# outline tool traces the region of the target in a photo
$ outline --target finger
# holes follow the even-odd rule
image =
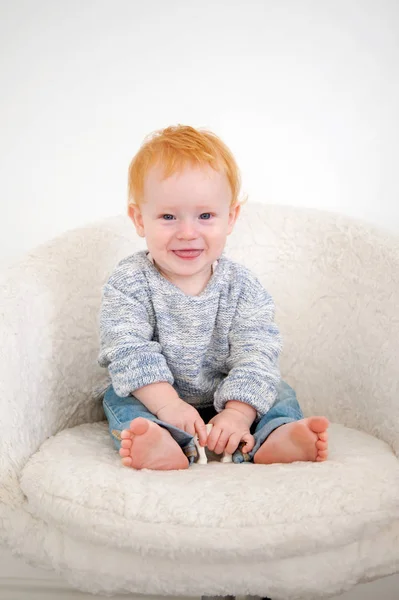
[[[207,442],[207,446],[209,450],[213,451],[217,443],[221,433],[221,431],[220,427],[214,426],[213,427],[208,437]]]
[[[196,432],[195,429],[194,422],[191,421],[184,424],[184,431],[185,431],[191,435],[194,436]]]
[[[247,453],[251,451],[255,445],[255,441],[253,436],[249,433],[242,436],[241,441],[245,442],[245,444],[242,449],[242,453]]]
[[[201,419],[197,419],[194,424],[196,433],[197,433],[199,442],[201,446],[205,446],[207,443],[207,433],[206,426],[203,420]]]
[[[229,432],[226,432],[222,431],[220,435],[217,443],[214,450],[216,454],[220,454],[224,452],[229,439]]]
[[[235,434],[232,434],[229,439],[227,444],[225,450],[228,454],[232,454],[236,451],[241,440],[239,435]]]

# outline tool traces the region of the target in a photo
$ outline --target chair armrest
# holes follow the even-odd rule
[[[0,428],[0,476],[11,471],[18,473],[32,454],[37,450],[44,440],[73,423],[77,424],[82,418],[73,419],[73,414],[76,409],[72,391],[62,373],[60,349],[60,338],[56,335],[57,309],[50,289],[42,279],[40,270],[31,259],[11,267],[2,275],[0,283]]]
[[[117,261],[136,249],[124,232],[127,222],[120,218],[106,220],[102,226],[98,224],[70,231],[41,246],[0,274],[0,490],[8,488],[7,479],[16,479],[32,453],[36,452],[43,442],[63,429],[87,422],[94,422],[104,418],[102,404],[96,396],[96,391],[105,387],[108,380],[107,370],[99,367],[97,360],[99,346],[98,319],[103,284]]]
[[[254,271],[273,297],[276,305],[276,321],[282,333],[283,349],[280,364],[283,378],[296,390],[300,404],[306,415],[323,414],[333,421],[374,435],[389,444],[399,458],[399,236],[356,219],[320,210],[268,205],[260,206],[254,203],[245,208],[227,245],[228,256],[244,264]]]

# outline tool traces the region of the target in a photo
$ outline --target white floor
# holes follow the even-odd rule
[[[7,550],[0,548],[0,600],[89,600],[94,596],[72,589],[69,584],[59,579],[54,573],[34,568],[27,565],[22,561],[11,556]],[[399,600],[399,574],[364,585],[360,585],[348,592],[331,600],[371,600]],[[131,596],[138,600],[156,600],[151,596]],[[130,596],[123,595],[112,597],[122,600],[127,600]],[[193,600],[193,598],[188,599],[181,598],[177,600]]]

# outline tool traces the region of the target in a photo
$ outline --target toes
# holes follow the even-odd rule
[[[121,448],[119,451],[119,455],[122,457],[129,457],[130,455],[130,451],[127,449]]]
[[[130,467],[132,464],[132,459],[130,458],[123,458],[122,460],[122,464],[125,466]]]
[[[142,435],[148,431],[150,424],[148,420],[144,418],[140,417],[138,417],[132,421],[130,425],[130,432],[136,435]]]
[[[328,438],[328,431],[323,431],[318,434],[319,439],[325,442],[327,442]]]
[[[318,453],[317,457],[323,459],[323,460],[327,459],[328,455],[328,451],[326,450],[322,451],[318,451]]]
[[[128,439],[122,439],[121,443],[121,447],[126,449],[130,449],[132,446],[132,439],[130,438],[126,438]]]
[[[129,429],[122,430],[120,435],[122,440],[131,440],[134,435],[140,435],[145,434],[149,427],[149,422],[146,418],[139,417],[135,419],[130,423]]]
[[[319,435],[320,435],[324,432],[325,432],[328,427],[329,423],[328,419],[325,417],[312,417],[308,418],[308,425],[311,430]]]
[[[319,440],[316,443],[316,448],[321,451],[327,450],[328,445],[327,442],[326,442]]]

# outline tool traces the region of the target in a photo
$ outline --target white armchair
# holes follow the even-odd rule
[[[361,582],[399,572],[399,237],[332,213],[256,204],[246,206],[228,245],[226,253],[253,269],[276,300],[276,318],[285,340],[281,366],[283,378],[295,388],[305,414],[325,414],[330,420],[330,459],[324,463],[300,463],[277,465],[196,464],[186,471],[166,472],[136,471],[123,467],[108,435],[99,395],[107,383],[106,372],[98,366],[98,315],[102,285],[118,260],[143,247],[127,217],[117,217],[69,232],[45,244],[2,273],[0,287],[0,542],[31,563],[54,569],[79,589],[107,594],[128,592],[165,595],[268,595],[274,600],[296,600],[333,596]]]

